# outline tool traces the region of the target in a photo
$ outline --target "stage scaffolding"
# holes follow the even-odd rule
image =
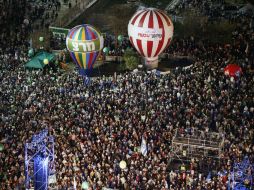
[[[207,132],[196,130],[190,132],[185,130],[180,132],[178,128],[172,140],[171,147],[170,158],[169,163],[174,160],[178,160],[182,162],[182,163],[192,161],[190,160],[194,158],[198,159],[201,158],[205,158],[220,159],[221,153],[223,152],[224,140],[224,135],[220,133],[208,132]]]
[[[26,190],[34,189],[35,190],[50,190],[57,189],[56,178],[55,174],[54,151],[54,137],[48,135],[48,130],[44,129],[46,130],[42,130],[39,134],[35,135],[33,135],[32,140],[30,143],[26,143],[25,146],[25,186]]]
[[[239,190],[252,189],[253,185],[254,164],[250,161],[248,156],[245,156],[242,161],[240,161],[234,160],[234,164],[231,170],[229,177],[228,190],[232,190],[231,189],[235,190]],[[247,185],[248,187],[245,186]]]

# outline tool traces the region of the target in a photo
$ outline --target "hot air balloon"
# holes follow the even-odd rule
[[[158,57],[169,45],[173,36],[173,32],[174,28],[171,19],[167,15],[167,14],[162,11],[158,9],[152,8],[146,8],[137,11],[130,20],[128,26],[128,33],[130,40],[132,44],[136,49],[145,59],[146,65],[153,68],[158,66]]]
[[[79,25],[71,29],[68,34],[66,40],[66,45],[74,62],[76,63],[79,68],[81,76],[82,75],[89,75],[92,69],[100,50],[103,48],[103,37],[93,26],[86,24],[82,24],[84,25]]]

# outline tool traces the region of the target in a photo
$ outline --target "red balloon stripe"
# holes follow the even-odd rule
[[[138,39],[136,40],[139,51],[142,56],[145,56],[144,53],[142,46],[142,41]]]
[[[150,11],[149,21],[148,24],[148,28],[153,28],[154,26],[153,15],[153,11]]]
[[[138,17],[143,13],[145,12],[143,11],[141,11],[141,12],[137,14],[134,18],[131,23],[133,24],[131,25],[134,25]]]
[[[87,64],[87,68],[90,69],[92,68],[92,62],[94,54],[95,53],[90,53],[89,55],[89,59]]]
[[[153,41],[147,41],[147,49],[148,57],[150,58],[152,53],[153,45]]]
[[[143,27],[144,21],[146,17],[146,16],[148,13],[148,11],[146,11],[141,18],[138,25],[139,27]]]

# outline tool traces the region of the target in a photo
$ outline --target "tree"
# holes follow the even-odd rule
[[[123,58],[125,62],[125,69],[129,70],[133,70],[133,69],[137,68],[138,64],[139,64],[139,60],[138,56],[134,51],[133,49],[128,48],[125,52]]]

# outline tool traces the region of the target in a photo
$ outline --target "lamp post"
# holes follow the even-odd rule
[[[44,39],[45,38],[41,36],[40,38],[39,36],[40,48],[40,49],[44,49],[44,44],[43,46]]]
[[[125,179],[123,174],[123,170],[125,170],[127,166],[127,165],[126,161],[122,160],[123,161],[120,161],[119,165],[122,171],[122,175],[121,179],[120,179],[122,184],[125,185],[126,180]]]

